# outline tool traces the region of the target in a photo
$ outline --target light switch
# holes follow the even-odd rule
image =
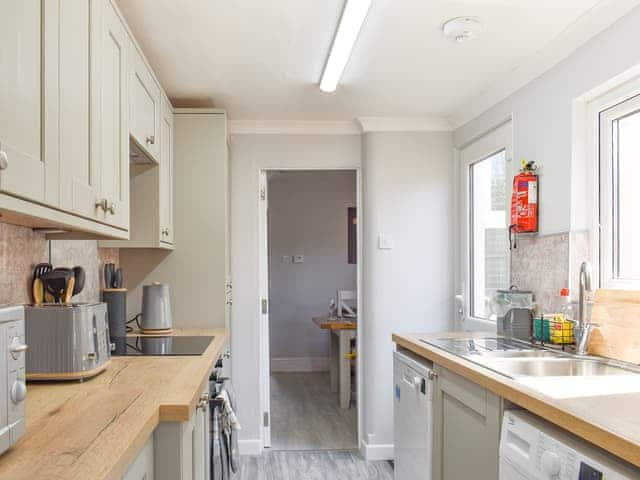
[[[379,234],[379,249],[393,249],[394,245],[393,244],[393,240],[391,236],[386,234]]]
[[[281,263],[285,264],[289,264],[292,263],[292,257],[288,255],[283,255],[281,258]]]
[[[293,263],[297,264],[304,263],[304,255],[294,255],[293,258]]]

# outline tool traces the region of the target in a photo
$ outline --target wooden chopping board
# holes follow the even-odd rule
[[[598,289],[595,293],[591,322],[601,325],[593,329],[588,348],[588,353],[640,365],[640,291]]]

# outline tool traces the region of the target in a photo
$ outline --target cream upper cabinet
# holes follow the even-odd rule
[[[99,194],[94,203],[98,205],[99,220],[122,229],[129,230],[129,89],[130,57],[133,47],[123,23],[109,0],[92,0],[92,33],[91,68],[92,80],[91,117],[92,121],[91,144],[91,155],[96,166],[95,172],[99,177]]]
[[[162,106],[161,134],[160,179],[160,241],[165,243],[174,244],[173,223],[173,197],[174,193],[173,160],[173,110],[167,98],[163,97]]]
[[[42,202],[45,198],[45,165],[42,154],[41,137],[41,117],[42,113],[41,90],[42,60],[42,30],[43,2],[39,0],[0,0],[0,16],[3,20],[0,34],[0,190],[13,195]]]
[[[161,90],[147,66],[139,51],[134,49],[132,61],[131,90],[130,115],[131,123],[131,137],[152,159],[158,162],[161,146],[159,137],[161,120]]]
[[[42,3],[45,7],[44,30],[44,47],[45,68],[43,79],[45,160],[47,167],[46,203],[93,220],[99,219],[101,212],[95,207],[100,188],[96,158],[91,153],[90,66],[90,49],[91,45],[90,30],[91,0],[49,0]]]

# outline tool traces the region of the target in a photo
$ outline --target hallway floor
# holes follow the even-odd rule
[[[241,456],[240,468],[233,480],[393,480],[393,467],[387,461],[366,462],[357,451],[357,415],[354,401],[349,411],[340,408],[337,393],[331,393],[328,372],[313,373],[273,373],[271,379],[272,447],[260,456]]]
[[[338,451],[297,452],[293,451],[269,451],[258,457],[241,457],[239,472],[234,476],[234,480],[394,480],[393,469],[390,463],[385,461],[367,462],[361,458],[358,452]]]
[[[354,401],[349,410],[340,409],[338,394],[331,392],[328,372],[315,372],[311,373],[274,373],[271,377],[271,403],[272,441],[271,450],[357,450],[357,413]]]

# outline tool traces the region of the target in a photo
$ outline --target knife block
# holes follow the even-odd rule
[[[126,305],[126,299],[127,289],[121,288],[119,289],[111,288],[102,290],[102,301],[107,304],[107,312],[109,327],[109,334],[112,341],[116,337],[122,337],[126,336],[126,324],[127,320]]]

